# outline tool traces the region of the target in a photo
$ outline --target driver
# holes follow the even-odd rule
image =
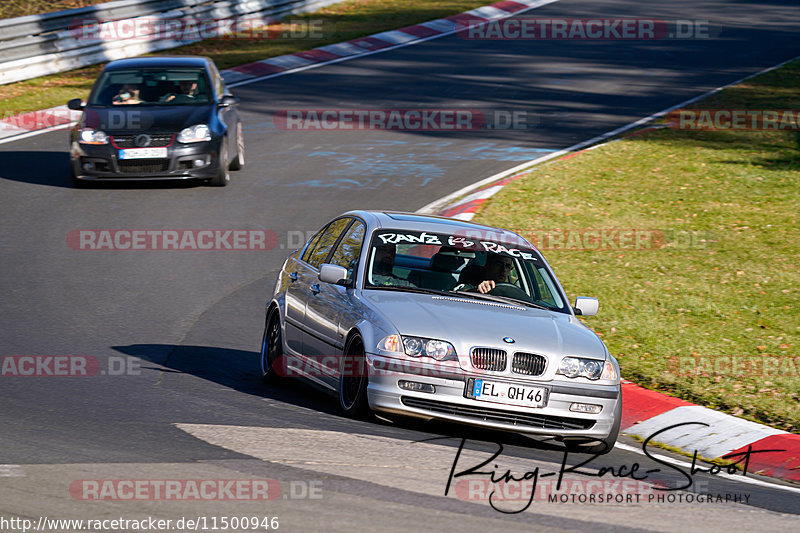
[[[491,254],[487,256],[484,274],[487,279],[479,283],[477,287],[478,292],[485,294],[494,289],[497,283],[509,283],[508,277],[513,267],[513,261],[511,258],[495,254]]]
[[[197,98],[198,83],[192,80],[183,80],[179,82],[178,93],[170,93],[163,98],[163,102],[188,103],[193,101]]]

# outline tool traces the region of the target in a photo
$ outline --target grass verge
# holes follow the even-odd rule
[[[309,14],[288,16],[283,23],[267,34],[277,36],[267,39],[213,39],[149,55],[193,54],[210,56],[221,70],[254,61],[315,48],[439,18],[450,16],[491,3],[492,0],[349,0]],[[65,104],[71,98],[87,98],[91,86],[104,65],[95,65],[89,67],[0,86],[0,115],[6,116]],[[290,35],[304,35],[302,28],[315,28],[311,34],[320,38],[294,37]],[[302,29],[293,32],[293,25]]]
[[[4,19],[32,15],[42,14],[90,6],[109,1],[111,0],[3,0],[0,4],[0,19]]]
[[[662,391],[713,408],[789,431],[800,431],[800,309],[800,133],[783,131],[690,131],[666,128],[630,136],[574,157],[545,164],[501,190],[477,215],[474,220],[516,230],[538,242],[570,294],[598,296],[602,307],[599,316],[585,319],[619,359],[623,376],[645,387]],[[691,105],[695,109],[800,109],[800,60],[757,77]],[[634,245],[598,250],[585,230],[635,229],[651,237],[639,250]]]

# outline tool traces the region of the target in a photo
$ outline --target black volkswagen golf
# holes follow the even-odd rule
[[[89,181],[200,179],[216,186],[226,186],[230,179],[229,170],[240,170],[244,164],[244,145],[241,120],[237,110],[238,100],[229,93],[212,59],[198,56],[161,56],[124,59],[108,63],[95,82],[86,104],[79,99],[69,100],[68,108],[83,111],[81,118],[71,132],[70,158],[73,185],[77,187]]]

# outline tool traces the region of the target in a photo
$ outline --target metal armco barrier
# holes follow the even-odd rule
[[[242,26],[227,26],[224,21],[231,21],[251,27],[291,14],[306,12],[343,1],[339,0],[120,0],[87,7],[51,13],[0,20],[0,84],[6,84],[113,60],[172,48],[200,41],[208,34],[209,25],[219,25],[211,31],[217,36],[233,33]],[[136,27],[135,35],[126,37],[120,29]],[[179,21],[180,31],[170,31],[171,22]],[[197,21],[198,32],[191,32],[192,21]]]

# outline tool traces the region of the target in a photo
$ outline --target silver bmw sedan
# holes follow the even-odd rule
[[[429,419],[437,419],[514,432],[557,437],[571,450],[600,454],[611,451],[619,433],[621,413],[620,373],[618,364],[599,337],[576,317],[596,314],[599,305],[595,298],[578,297],[572,307],[546,260],[530,242],[510,231],[452,219],[399,212],[351,211],[336,218],[319,230],[301,249],[289,255],[281,269],[272,298],[267,302],[265,328],[260,355],[263,381],[292,377],[302,378],[337,396],[342,413],[358,417],[371,411]]]

